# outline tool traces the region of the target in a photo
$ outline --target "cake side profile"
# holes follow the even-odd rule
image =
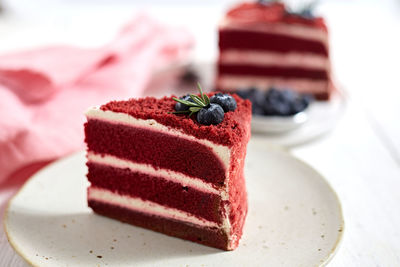
[[[325,100],[329,99],[332,90],[331,73],[331,66],[329,55],[328,30],[322,17],[305,16],[288,12],[283,3],[275,2],[262,4],[254,2],[240,4],[229,11],[219,25],[219,55],[216,85],[217,90],[232,91],[253,87],[264,91],[271,87],[295,89],[299,92],[312,94],[316,99]]]
[[[192,118],[184,115],[172,114],[176,102],[170,97],[159,99],[153,98],[133,99],[126,101],[114,101],[100,107],[91,109],[86,113],[87,121],[85,125],[85,140],[87,144],[87,153],[88,179],[91,184],[88,190],[88,204],[95,212],[118,220],[166,234],[225,250],[234,250],[238,245],[247,211],[247,199],[243,169],[247,145],[250,135],[251,106],[250,102],[234,95],[237,105],[237,110],[226,112],[223,121],[217,125],[202,125]]]

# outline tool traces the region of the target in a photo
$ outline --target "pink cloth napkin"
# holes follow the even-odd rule
[[[108,101],[141,96],[154,70],[183,59],[187,56],[193,42],[192,36],[182,29],[166,27],[145,16],[139,16],[122,30],[114,41],[97,49],[85,49],[67,46],[57,46],[0,56],[0,183],[16,170],[34,162],[51,160],[84,148],[83,135],[84,112],[91,106],[99,105]]]

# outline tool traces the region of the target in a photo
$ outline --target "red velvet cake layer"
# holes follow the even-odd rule
[[[228,238],[222,230],[213,228],[203,228],[190,224],[160,217],[137,212],[122,207],[111,205],[96,201],[89,200],[88,205],[97,213],[124,222],[172,236],[199,243],[205,245],[225,250],[228,250]]]
[[[113,101],[105,105],[101,106],[101,110],[106,110],[128,114],[136,118],[143,119],[153,119],[159,123],[182,131],[187,134],[200,139],[206,139],[217,144],[232,146],[242,140],[244,135],[247,134],[247,129],[245,129],[251,120],[251,104],[249,100],[244,100],[235,94],[232,94],[237,103],[237,109],[232,112],[228,112],[224,114],[224,119],[221,124],[207,126],[199,124],[195,119],[190,118],[186,115],[180,115],[172,114],[176,102],[170,97],[165,97],[161,99],[157,99],[152,97],[148,97],[140,99],[132,99],[125,101]],[[207,94],[211,97],[216,92]]]
[[[223,186],[226,172],[222,162],[213,152],[210,148],[197,142],[192,141],[165,133],[144,128],[111,123],[104,121],[89,119],[85,126],[85,133],[88,150],[101,154],[107,154],[139,163],[149,164],[156,168],[162,168],[180,172],[192,177],[197,177],[218,186]],[[178,117],[176,114],[172,116]]]
[[[291,52],[301,52],[318,54],[328,56],[328,49],[325,44],[321,43],[321,42],[283,35],[264,33],[252,31],[238,30],[223,29],[219,31],[219,44],[220,52],[229,49],[236,49],[266,51],[271,51],[284,53]]]
[[[89,162],[87,165],[89,169],[87,177],[92,186],[112,191],[120,194],[134,197],[138,197],[144,200],[148,200],[169,207],[184,211],[201,218],[214,222],[221,223],[222,211],[222,202],[220,196],[200,191],[190,187],[185,187],[180,184],[166,180],[161,177],[157,177],[138,172],[134,172],[128,169],[116,168]]]
[[[268,66],[270,67],[253,65],[231,64],[227,64],[219,63],[218,66],[218,71],[219,75],[230,74],[245,75],[253,76],[272,77],[295,78],[309,78],[315,80],[329,80],[328,73],[324,70],[313,70],[304,68],[292,67],[284,67]]]

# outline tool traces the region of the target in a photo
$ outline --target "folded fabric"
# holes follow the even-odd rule
[[[83,148],[83,133],[84,113],[88,107],[101,104],[106,101],[141,96],[155,68],[161,68],[187,57],[193,42],[191,35],[182,29],[166,27],[145,16],[139,16],[123,29],[115,39],[106,46],[95,49],[85,49],[68,46],[57,46],[0,56],[0,183],[16,170],[34,162],[52,160]]]

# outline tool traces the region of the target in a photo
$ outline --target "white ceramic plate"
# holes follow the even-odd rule
[[[314,140],[328,133],[334,129],[338,121],[344,113],[346,108],[346,100],[344,88],[339,88],[330,101],[317,101],[311,104],[306,113],[307,119],[302,118],[297,122],[293,117],[287,118],[280,117],[276,118],[266,117],[263,118],[255,117],[252,122],[252,132],[265,141],[273,145],[283,147],[291,147],[303,144]],[[191,64],[187,62],[177,65],[171,66],[170,68],[161,70],[154,74],[151,82],[146,91],[149,95],[162,96],[172,94],[182,95],[196,92],[196,82],[199,80],[205,90],[210,90],[214,87],[215,71],[215,64],[209,60],[204,62],[195,62]],[[191,69],[198,75],[198,79],[188,84],[176,83],[177,78],[187,69]]]
[[[286,124],[283,118],[279,120],[277,125],[271,125],[272,122],[270,118],[265,118],[262,124],[256,120],[252,124],[252,133],[257,137],[273,145],[287,147],[291,147],[310,142],[328,133],[333,130],[337,123],[344,113],[346,108],[346,100],[342,92],[336,92],[330,101],[317,101],[312,103],[307,110],[306,114],[307,116],[307,120],[288,131],[273,131],[272,129],[268,129],[268,127],[275,127],[275,129],[280,130],[282,125],[286,126],[294,125],[291,123]]]
[[[282,134],[292,130],[296,129],[306,123],[308,119],[308,107],[306,110],[296,114],[292,116],[285,117],[279,116],[268,116],[254,115],[252,116],[251,127],[253,133],[259,132],[269,134]]]
[[[238,248],[231,253],[174,238],[93,214],[86,204],[86,191],[87,183],[85,177],[86,170],[84,152],[76,154],[56,162],[33,176],[10,202],[4,218],[4,224],[9,241],[18,253],[28,262],[36,266],[235,266],[316,266],[325,264],[333,255],[337,248],[343,232],[344,225],[340,203],[333,190],[320,174],[307,165],[284,152],[266,149],[262,143],[252,141],[249,145],[246,170],[249,201],[249,211],[242,240]]]

